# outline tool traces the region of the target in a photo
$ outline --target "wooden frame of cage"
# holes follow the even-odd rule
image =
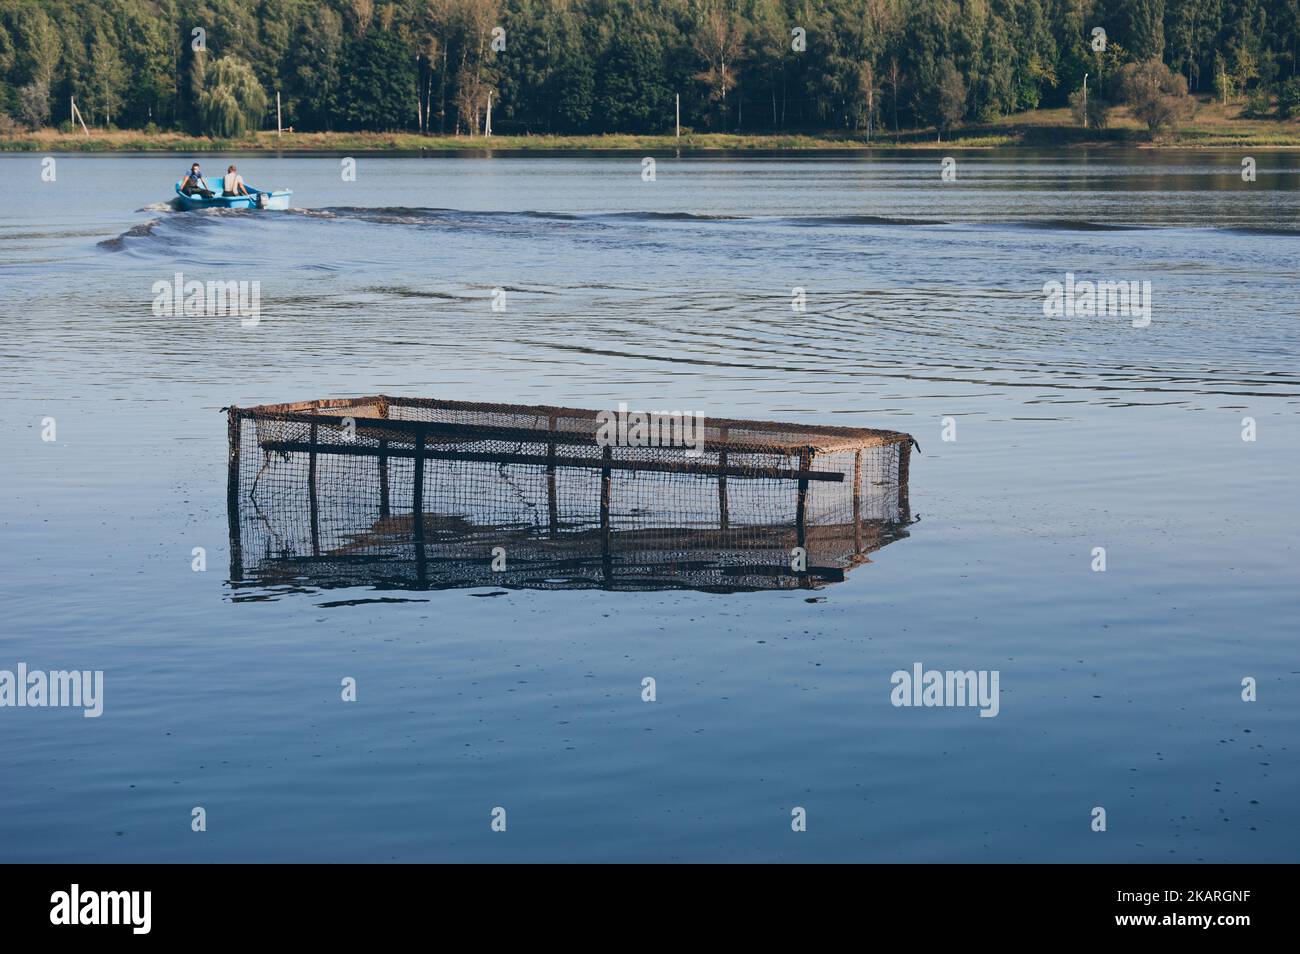
[[[908,434],[886,430],[712,418],[705,423],[720,435],[714,440],[703,439],[702,452],[717,454],[717,463],[675,460],[619,460],[592,432],[559,429],[559,420],[596,420],[599,411],[561,407],[432,400],[377,395],[223,409],[228,412],[228,509],[232,541],[238,541],[239,479],[243,419],[308,424],[308,440],[259,440],[261,450],[308,455],[308,495],[313,549],[318,535],[317,457],[325,454],[378,458],[381,516],[389,515],[392,507],[387,466],[389,459],[414,459],[411,512],[422,515],[425,460],[451,460],[546,467],[548,478],[548,519],[552,534],[559,526],[555,473],[560,467],[600,470],[599,520],[607,549],[610,526],[612,473],[617,470],[693,474],[717,479],[720,530],[729,528],[728,480],[734,479],[790,480],[795,486],[795,532],[798,547],[806,543],[806,504],[810,482],[844,482],[845,473],[812,469],[819,455],[854,451],[852,504],[855,537],[861,528],[862,450],[897,445],[899,508],[905,522],[909,513],[908,488],[910,451],[916,441]],[[547,427],[500,426],[391,418],[388,412],[393,407],[426,408],[458,412],[513,415],[547,420]],[[459,451],[437,445],[491,439],[546,445],[546,454]],[[376,440],[376,447],[319,441],[319,424],[342,426],[351,419],[357,435]],[[798,459],[798,467],[754,466],[736,462],[747,454],[780,455]],[[563,455],[560,448],[601,446],[600,458]],[[412,521],[413,543],[423,544],[423,519]],[[796,434],[808,441],[779,440],[780,434]]]

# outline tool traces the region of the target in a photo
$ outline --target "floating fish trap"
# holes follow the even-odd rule
[[[230,438],[228,496],[233,582],[320,586],[371,585],[416,588],[494,585],[505,587],[734,590],[811,587],[840,580],[868,554],[903,535],[910,519],[907,489],[911,436],[892,431],[510,405],[375,396],[228,409]]]

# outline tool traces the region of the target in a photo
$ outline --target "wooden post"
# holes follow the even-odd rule
[[[314,423],[310,425],[309,444],[309,467],[308,474],[310,522],[313,556],[319,556],[319,530],[317,484],[316,478],[317,466],[317,454],[316,449],[318,437],[318,425]]]
[[[277,88],[276,95],[277,123],[277,138],[282,134],[281,101],[281,95],[279,90]]]
[[[607,556],[609,549],[610,515],[612,472],[608,465],[612,458],[612,450],[608,445],[603,448],[602,455],[603,466],[601,472],[600,505],[600,525],[602,533],[602,544],[603,550]]]
[[[799,477],[797,487],[796,524],[797,544],[800,548],[806,545],[806,504],[809,481],[806,475],[812,460],[812,448],[804,448],[800,453]]]
[[[862,549],[861,532],[861,468],[862,454],[860,450],[855,452],[852,499],[854,528],[854,546],[855,554],[860,553]]]
[[[378,448],[378,460],[380,491],[380,518],[390,516],[390,495],[388,457],[388,440],[380,440]],[[388,407],[386,401],[381,401],[378,410],[378,414],[381,419],[388,419]]]
[[[424,450],[425,446],[425,432],[421,428],[415,438],[414,474],[412,499],[413,523],[413,537],[417,545],[419,554],[423,553],[424,522],[423,517]]]
[[[427,583],[428,574],[427,569],[427,558],[423,541],[421,541],[415,544],[415,557],[417,582],[422,586]]]
[[[554,441],[548,443],[547,452],[547,466],[548,512],[550,533],[555,534],[558,530],[558,509],[556,475],[556,445]],[[548,430],[554,432],[557,427],[557,417],[551,414],[548,418]]]
[[[724,530],[729,529],[729,503],[728,499],[726,470],[729,460],[728,452],[725,447],[729,434],[729,428],[723,426],[720,430],[720,441],[723,446],[719,453],[719,467],[718,490],[720,513],[720,528]]]
[[[910,455],[912,444],[910,440],[899,442],[898,479],[899,513],[903,522],[910,522],[910,504],[908,484],[909,476]]]
[[[241,419],[237,408],[232,406],[228,410],[228,439],[229,443],[227,489],[228,531],[230,546],[230,580],[235,581],[242,580],[242,554],[241,523],[239,509],[240,460],[241,450]]]
[[[679,92],[676,96],[676,118],[675,122],[676,138],[680,140],[680,95]]]
[[[602,468],[601,475],[600,521],[602,545],[602,569],[605,586],[611,586],[613,582],[612,567],[611,527],[610,512],[612,473],[608,465],[612,458],[612,450],[607,444],[602,450],[602,461],[607,465]]]
[[[390,496],[388,458],[387,454],[388,446],[388,440],[379,440],[378,466],[379,470],[380,498],[379,514],[381,518],[390,516]]]

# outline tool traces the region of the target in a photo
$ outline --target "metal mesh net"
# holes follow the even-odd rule
[[[357,585],[422,588],[490,585],[503,587],[735,590],[812,587],[839,580],[873,551],[906,533],[909,436],[898,432],[634,414],[380,397],[231,409],[229,498],[233,581],[318,587]]]

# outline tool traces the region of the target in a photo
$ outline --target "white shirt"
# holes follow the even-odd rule
[[[235,172],[228,172],[223,179],[223,188],[226,193],[234,193],[239,191],[239,185],[243,183],[242,176]]]

